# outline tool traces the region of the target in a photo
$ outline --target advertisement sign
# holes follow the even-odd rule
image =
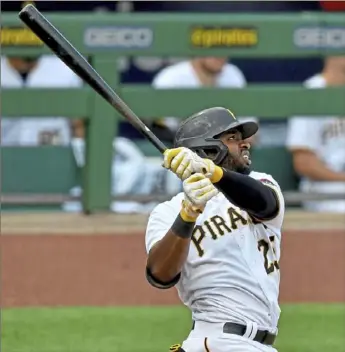
[[[19,27],[1,27],[1,46],[6,47],[38,47],[43,46],[43,42],[29,29],[24,27],[25,28]]]
[[[152,29],[147,27],[128,27],[110,26],[105,27],[90,27],[85,30],[84,35],[84,43],[87,47],[94,48],[103,48],[107,49],[112,48],[129,49],[131,48],[142,49],[151,47],[153,40],[154,35]]]
[[[316,49],[320,48],[329,49],[345,49],[345,27],[300,27],[294,31],[293,40],[295,46],[299,48],[308,49]]]
[[[191,29],[190,41],[192,46],[196,48],[230,48],[251,47],[255,47],[258,43],[258,31],[256,28],[248,26],[235,26],[237,27],[229,26],[196,26]]]

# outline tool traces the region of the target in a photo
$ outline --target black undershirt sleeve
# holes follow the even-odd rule
[[[223,175],[220,181],[214,184],[227,198],[230,202],[244,210],[259,220],[268,220],[273,218],[278,214],[279,208],[279,201],[275,192],[273,189],[254,179],[252,177],[235,172],[223,169]]]

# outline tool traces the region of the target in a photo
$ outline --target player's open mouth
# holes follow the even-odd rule
[[[250,155],[249,151],[245,150],[246,151],[242,151],[242,156],[245,161],[250,165],[251,164]]]

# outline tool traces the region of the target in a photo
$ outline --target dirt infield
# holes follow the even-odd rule
[[[144,233],[145,217],[119,216],[110,215],[85,218],[77,215],[45,214],[7,215],[2,217],[2,234],[1,238],[2,260],[2,273],[1,282],[3,307],[28,306],[139,305],[170,304],[179,303],[175,290],[162,291],[151,288],[146,282],[144,275],[145,260]],[[295,213],[290,213],[285,222],[282,247],[281,270],[282,275],[281,290],[281,302],[345,302],[345,225],[343,217]]]

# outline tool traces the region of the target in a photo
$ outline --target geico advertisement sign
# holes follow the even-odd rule
[[[334,49],[345,48],[345,27],[322,28],[320,27],[307,27],[303,28],[298,28],[294,33],[294,43],[297,47],[304,48],[332,48]]]
[[[84,34],[84,44],[89,47],[98,48],[146,48],[151,46],[153,42],[153,33],[152,29],[145,27],[90,27],[92,28],[87,28]]]

